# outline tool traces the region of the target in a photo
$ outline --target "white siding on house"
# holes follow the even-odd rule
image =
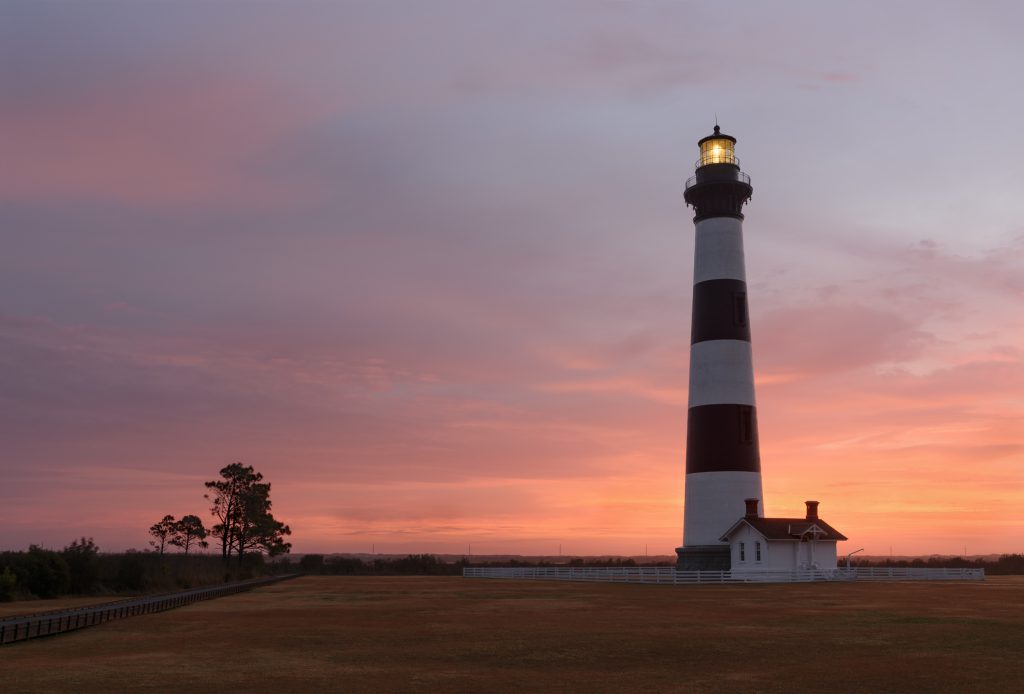
[[[819,549],[815,551],[818,556],[818,564],[823,569],[831,569],[837,567],[837,542],[818,542]]]
[[[825,570],[837,568],[836,541],[800,542],[796,540],[767,540],[757,531],[747,524],[742,524],[730,535],[731,561],[731,569],[735,572],[784,571],[813,568]],[[757,542],[761,542],[761,562],[756,561]],[[740,542],[745,545],[745,560],[740,560]]]
[[[730,539],[731,555],[731,566],[733,571],[748,571],[791,570],[793,566],[793,553],[789,542],[770,542],[750,526],[745,524],[739,527]],[[745,561],[740,561],[739,542],[745,543]],[[757,561],[757,543],[761,543],[761,560]]]
[[[833,569],[837,567],[837,549],[835,541],[820,541],[812,542],[808,541],[800,544],[796,569]]]

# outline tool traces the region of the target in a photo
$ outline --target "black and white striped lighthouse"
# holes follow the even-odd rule
[[[683,546],[677,549],[679,569],[729,570],[730,564],[729,546],[719,538],[744,512],[746,499],[763,499],[757,426],[742,230],[742,207],[753,196],[749,176],[741,171],[735,152],[736,139],[721,132],[717,124],[712,134],[698,141],[700,155],[694,176],[686,182],[685,202],[695,209],[695,253],[687,431],[684,530]]]

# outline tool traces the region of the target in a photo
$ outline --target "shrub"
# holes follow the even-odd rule
[[[320,554],[307,554],[302,557],[299,562],[299,567],[302,573],[313,574],[318,574],[323,573],[324,567],[324,556]]]
[[[119,558],[115,581],[117,591],[142,592],[146,586],[146,568],[142,559],[137,553],[128,553]]]
[[[11,570],[9,566],[5,566],[0,574],[0,602],[8,602],[13,600],[15,596],[17,585],[17,577]]]
[[[69,568],[70,574],[69,591],[75,594],[86,594],[95,592],[99,586],[99,551],[92,538],[83,537],[79,540],[75,540],[63,550],[62,555]]]
[[[331,557],[325,564],[325,571],[330,574],[337,575],[341,574],[346,575],[366,573],[367,569],[366,564],[358,558],[340,557]]]
[[[70,582],[70,573],[67,563],[60,554],[32,545],[24,556],[20,572],[16,566],[15,571],[18,580],[30,594],[40,598],[53,598],[67,593]]]

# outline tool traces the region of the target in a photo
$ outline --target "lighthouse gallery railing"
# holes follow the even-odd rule
[[[742,171],[736,171],[734,180],[738,180],[748,184],[752,183],[751,182],[750,176],[746,173]],[[685,186],[687,190],[697,184],[698,175],[690,176],[686,181]]]

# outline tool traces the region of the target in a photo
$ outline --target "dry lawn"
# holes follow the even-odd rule
[[[223,692],[538,691],[776,692],[1024,692],[1024,579],[995,577],[983,583],[821,584],[729,586],[658,586],[498,581],[424,577],[309,577],[160,614],[135,617],[68,634],[0,647],[0,692],[110,692],[114,691]]]

